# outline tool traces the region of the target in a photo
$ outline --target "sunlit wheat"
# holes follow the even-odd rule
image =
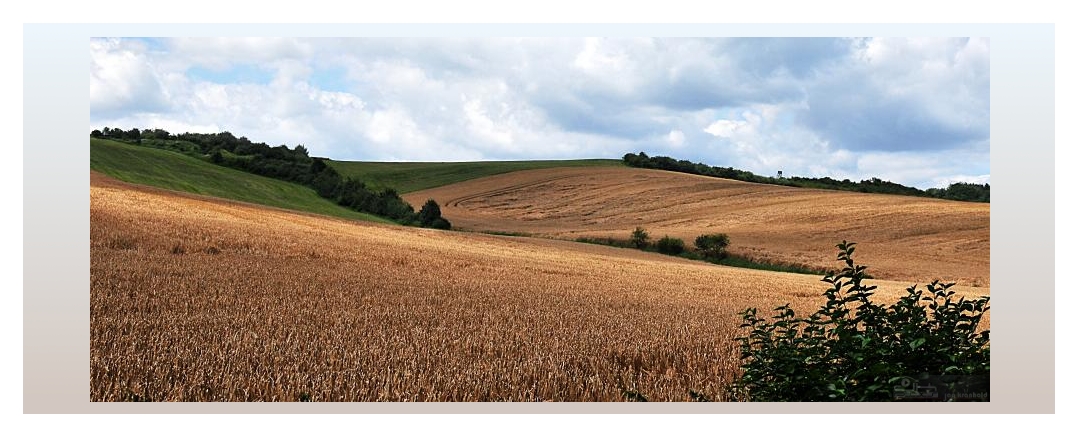
[[[628,250],[536,239],[490,236],[351,222],[134,187],[93,175],[91,185],[90,400],[94,401],[625,401],[627,391],[638,392],[652,401],[688,401],[691,391],[719,400],[738,367],[734,338],[740,310],[749,306],[770,307],[789,302],[805,312],[816,308],[823,286],[816,277],[728,268]],[[880,281],[882,298],[900,294],[907,283]],[[988,289],[968,289],[981,295]]]

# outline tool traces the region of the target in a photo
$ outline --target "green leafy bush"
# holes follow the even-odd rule
[[[907,295],[889,307],[869,301],[876,286],[863,285],[866,266],[856,265],[852,257],[855,243],[839,243],[838,260],[845,263],[843,270],[822,279],[830,285],[824,295],[827,301],[818,311],[806,318],[797,318],[789,305],[777,307],[771,321],[758,317],[756,308],[744,311],[742,327],[749,334],[738,338],[743,363],[741,376],[736,379],[731,389],[733,399],[756,401],[890,401],[917,396],[905,392],[927,388],[934,391],[932,400],[950,400],[949,395],[960,395],[958,387],[985,386],[987,401],[989,388],[989,330],[978,332],[978,325],[989,306],[989,297],[981,297],[971,300],[956,297],[949,283],[932,282],[925,293],[914,286],[907,289]],[[912,383],[935,379],[934,386],[913,387]]]
[[[434,219],[428,227],[436,229],[448,230],[452,227],[449,221],[442,217],[439,217]]]
[[[649,234],[643,228],[639,226],[631,233],[631,242],[636,248],[641,249],[645,249],[649,244]]]
[[[684,243],[681,239],[665,236],[657,241],[657,250],[661,253],[671,255],[679,255],[685,251],[685,247]]]
[[[695,246],[702,255],[708,259],[722,259],[727,256],[726,249],[730,242],[730,238],[725,234],[719,233],[699,236],[695,239]]]
[[[441,217],[441,210],[437,202],[433,199],[428,199],[421,209],[418,218],[421,226],[429,228],[436,219]]]

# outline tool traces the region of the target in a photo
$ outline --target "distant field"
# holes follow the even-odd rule
[[[655,240],[665,235],[680,238],[690,247],[699,234],[728,233],[733,251],[753,258],[833,269],[836,243],[842,240],[857,242],[863,264],[870,265],[870,274],[879,278],[924,282],[939,279],[964,285],[990,286],[990,205],[914,197],[784,187],[647,169],[612,167],[585,170],[569,168],[522,171],[481,178],[404,195],[413,204],[432,198],[444,206],[441,213],[458,229],[515,233],[564,239],[613,237],[627,239],[636,226],[643,226]]]
[[[789,304],[803,313],[817,308],[825,287],[818,277],[723,267],[637,251],[561,241],[483,235],[346,221],[176,193],[92,177],[90,187],[90,401],[622,401],[627,390],[645,395],[651,401],[688,401],[690,390],[719,401],[740,360],[734,342],[741,309]],[[895,300],[909,284],[876,280],[878,299]],[[989,295],[989,288],[964,288],[963,294]]]
[[[401,194],[422,190],[482,177],[516,171],[558,167],[625,167],[621,160],[607,159],[586,159],[581,160],[513,161],[451,162],[432,163],[414,162],[397,163],[387,162],[331,161],[330,165],[343,176],[357,178],[363,181],[370,187],[379,188],[394,188]]]
[[[273,179],[215,165],[175,152],[101,139],[90,139],[90,164],[91,170],[128,182],[216,197],[345,218],[379,222],[391,222],[382,218],[349,210],[320,197],[314,190],[297,184]]]

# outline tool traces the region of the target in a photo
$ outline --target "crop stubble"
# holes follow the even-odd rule
[[[562,168],[522,171],[477,179],[403,195],[414,206],[432,197],[444,205],[441,212],[457,229],[510,232],[557,238],[600,237],[628,238],[635,227],[644,226],[654,239],[667,235],[680,238],[690,245],[699,234],[726,233],[731,237],[731,250],[753,258],[828,269],[834,268],[833,245],[842,240],[858,242],[859,261],[869,266],[877,278],[925,283],[938,278],[971,286],[990,287],[990,204],[913,197],[784,187],[655,170],[613,167],[609,168]]]
[[[815,309],[824,286],[816,277],[719,267],[634,251],[526,238],[488,236],[352,222],[132,186],[93,175],[91,186],[91,401],[99,401],[517,401],[623,401],[623,390],[634,390],[653,400],[688,401],[690,389],[718,400],[737,367],[734,337],[740,310],[749,306],[770,307],[791,301],[802,313]],[[881,280],[880,298],[895,297],[908,285]],[[966,293],[989,294],[988,289],[968,288]]]

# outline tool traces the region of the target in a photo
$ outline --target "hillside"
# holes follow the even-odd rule
[[[90,169],[128,182],[216,197],[351,219],[381,222],[390,222],[379,217],[349,210],[321,197],[312,189],[296,184],[257,175],[212,164],[175,152],[127,144],[110,140],[90,138]]]
[[[620,160],[602,159],[585,159],[581,160],[502,161],[456,162],[383,162],[333,161],[327,162],[343,176],[357,178],[369,186],[378,189],[393,188],[402,194],[451,184],[472,179],[516,171],[560,167],[619,167],[624,166]]]
[[[844,239],[858,243],[863,263],[871,267],[871,274],[880,278],[925,282],[938,278],[966,285],[990,286],[990,205],[901,196],[784,187],[647,169],[610,167],[583,170],[570,168],[523,171],[476,179],[408,194],[404,198],[412,204],[431,198],[443,205],[442,214],[461,230],[512,232],[566,239],[581,237],[628,237],[634,228],[641,225],[656,239],[666,235],[681,238],[691,246],[696,235],[726,232],[731,238],[731,250],[751,257],[828,268],[833,267],[834,244]]]
[[[620,401],[628,388],[649,396],[651,401],[687,401],[691,390],[719,400],[739,361],[732,341],[742,308],[790,303],[802,313],[817,307],[824,287],[817,277],[722,267],[635,251],[559,241],[472,234],[339,220],[126,184],[100,175],[90,181],[90,401]],[[908,284],[875,280],[881,299],[895,299]],[[988,288],[962,288],[965,294],[989,295]]]

